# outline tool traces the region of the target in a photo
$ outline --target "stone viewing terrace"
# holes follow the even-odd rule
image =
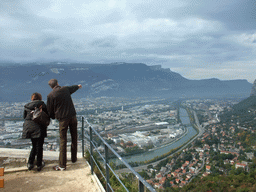
[[[27,159],[29,155],[30,151],[23,149],[0,148],[0,167],[4,167],[4,176],[0,177],[0,179],[4,179],[4,187],[0,189],[1,192],[16,192],[20,191],[33,192],[37,191],[44,192],[58,191],[73,192],[99,192],[104,191],[96,176],[92,175],[90,171],[90,167],[85,159],[83,158],[81,153],[78,153],[78,160],[76,163],[72,163],[70,159],[71,156],[69,152],[67,155],[68,160],[67,165],[67,169],[64,171],[55,171],[51,168],[58,163],[59,152],[48,151],[44,151],[45,166],[39,173],[36,169],[36,165],[33,170],[29,171],[27,168]]]
[[[53,171],[53,166],[58,165],[59,152],[45,150],[43,159],[44,159],[46,165],[41,172],[37,172],[36,167],[33,170],[29,171],[27,167],[27,160],[31,151],[27,149],[0,148],[0,167],[4,168],[4,176],[1,175],[1,169],[0,172],[0,183],[1,191],[66,191],[88,191],[92,192],[97,191],[138,191],[142,192],[147,191],[155,192],[155,189],[126,162],[101,136],[89,123],[82,115],[81,142],[82,153],[78,153],[78,160],[75,164],[71,162],[71,155],[69,151],[67,154],[67,169],[64,171]],[[127,174],[119,173],[112,165],[110,161],[113,157],[117,159],[122,166],[128,168]],[[101,141],[105,151],[99,151],[95,140]],[[1,187],[1,183],[4,178],[4,187]],[[84,126],[85,122],[88,126]],[[87,159],[91,164],[87,163]]]

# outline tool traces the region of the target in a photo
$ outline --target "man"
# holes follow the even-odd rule
[[[60,170],[62,171],[66,169],[67,156],[66,151],[67,153],[67,132],[68,128],[70,129],[71,139],[71,160],[74,164],[77,160],[77,124],[76,113],[74,105],[71,96],[71,94],[83,87],[81,85],[65,86],[61,87],[56,79],[51,79],[48,83],[52,90],[47,97],[47,108],[50,118],[54,119],[56,118],[59,122],[60,142],[59,165],[53,167],[54,170]]]

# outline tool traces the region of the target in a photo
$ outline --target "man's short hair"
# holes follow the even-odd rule
[[[50,79],[48,83],[51,88],[54,88],[58,83],[57,79],[51,79],[51,81]]]

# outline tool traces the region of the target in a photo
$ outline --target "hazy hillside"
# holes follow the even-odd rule
[[[251,96],[247,98],[235,105],[234,106],[233,108],[235,112],[238,112],[243,113],[251,109],[254,110],[256,110],[256,96]]]

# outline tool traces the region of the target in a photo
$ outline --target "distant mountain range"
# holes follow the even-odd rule
[[[29,100],[30,96],[33,92],[41,92],[45,101],[47,95],[51,90],[48,85],[48,81],[53,78],[57,78],[61,86],[67,85],[82,84],[84,87],[72,96],[77,98],[106,96],[113,97],[155,97],[178,98],[183,97],[187,98],[208,97],[249,97],[253,85],[246,80],[233,80],[225,81],[213,78],[214,79],[191,80],[184,78],[180,74],[170,71],[170,69],[163,69],[160,65],[150,66],[140,63],[124,63],[102,64],[75,64],[53,63],[47,64],[26,64],[0,65],[0,101],[24,101]]]

